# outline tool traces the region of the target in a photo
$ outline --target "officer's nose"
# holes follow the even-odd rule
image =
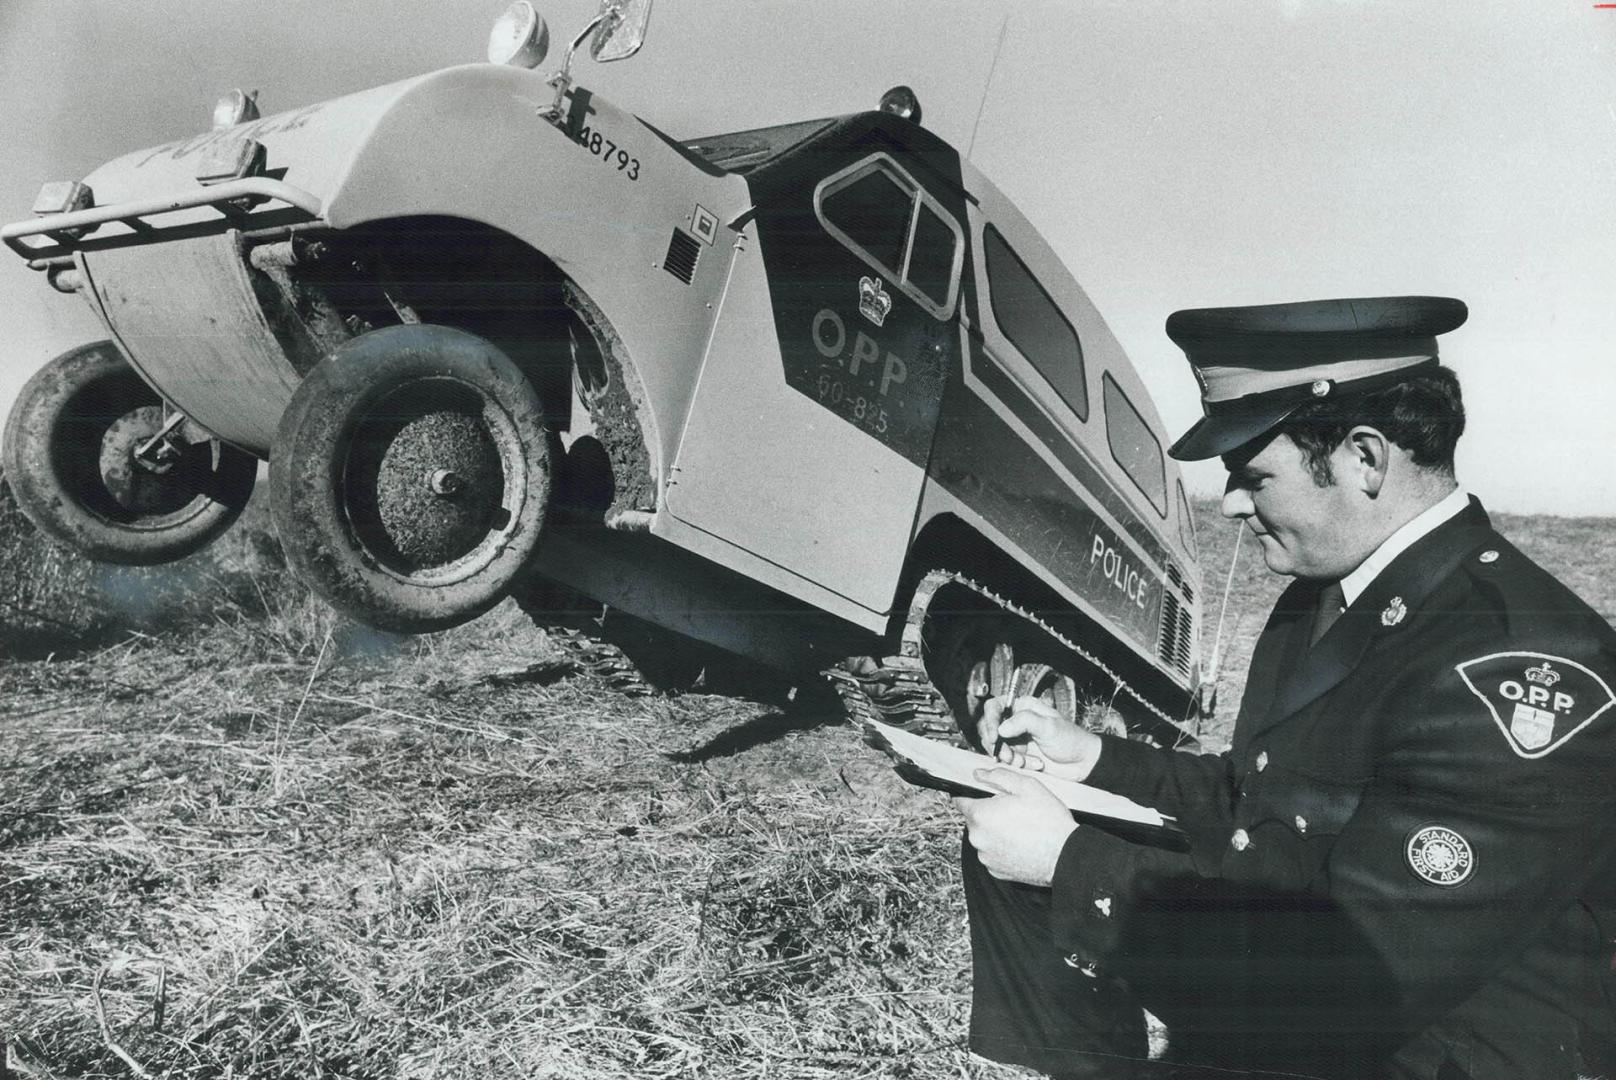
[[[1254,506],[1249,491],[1231,478],[1227,484],[1220,508],[1221,514],[1227,518],[1238,519],[1249,517],[1254,513]]]

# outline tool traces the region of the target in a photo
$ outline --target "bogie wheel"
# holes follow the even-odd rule
[[[1072,677],[1060,673],[1048,664],[1035,662],[1016,666],[1013,682],[1013,697],[1032,696],[1052,707],[1066,721],[1098,733],[1128,737],[1130,733],[1121,716],[1103,699],[1085,697]]]
[[[554,454],[539,398],[519,368],[491,342],[453,327],[414,324],[379,329],[347,341],[306,376],[279,423],[270,471],[272,513],[290,562],[330,604],[371,625],[402,632],[426,632],[459,624],[485,611],[506,594],[535,550],[548,513]]]
[[[46,534],[96,560],[127,565],[153,565],[173,561],[198,551],[225,531],[239,516],[255,486],[257,459],[211,438],[184,417],[170,412],[157,394],[132,369],[112,341],[101,341],[73,348],[52,360],[26,383],[14,403],[0,446],[0,462],[20,509]]]
[[[1016,667],[1014,646],[1009,639],[1011,630],[1004,620],[952,613],[952,617],[944,620],[931,645],[933,655],[928,664],[934,683],[941,691],[953,715],[958,734],[967,745],[980,749],[977,725],[982,718],[984,705],[991,697],[1011,701],[1015,688]]]
[[[1015,668],[1012,684],[1011,698],[1033,697],[1052,707],[1068,723],[1079,724],[1076,684],[1070,676],[1060,674],[1047,664],[1034,662],[1020,665]]]

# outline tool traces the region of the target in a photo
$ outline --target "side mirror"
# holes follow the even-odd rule
[[[590,48],[591,55],[597,62],[608,62],[627,58],[635,54],[643,44],[649,19],[652,0],[602,0],[599,25],[594,34]]]

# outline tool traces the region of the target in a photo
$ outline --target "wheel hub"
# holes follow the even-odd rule
[[[401,570],[412,571],[445,565],[470,553],[494,530],[504,527],[510,517],[503,510],[505,480],[500,454],[479,415],[456,411],[438,411],[409,419],[386,441],[375,464],[374,498],[379,535],[364,537],[368,545],[384,556],[395,555]]]
[[[460,492],[464,486],[464,481],[458,474],[448,469],[439,469],[434,471],[429,479],[429,486],[434,494],[447,498],[451,498]]]
[[[164,429],[163,406],[151,405],[135,409],[114,420],[102,436],[99,465],[103,485],[120,507],[134,514],[155,515],[172,513],[186,506],[200,491],[188,459],[194,455],[165,441],[158,447],[159,453],[143,455],[138,451]]]

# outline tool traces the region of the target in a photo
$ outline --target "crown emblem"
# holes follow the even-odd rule
[[[1402,596],[1394,596],[1381,614],[1381,621],[1383,626],[1390,627],[1398,625],[1407,614],[1407,608]]]
[[[881,279],[864,276],[859,281],[859,309],[861,314],[875,325],[881,326],[892,305],[891,297],[884,291]]]
[[[1547,687],[1552,687],[1560,681],[1561,677],[1560,673],[1551,668],[1547,660],[1539,667],[1530,667],[1525,670],[1525,677],[1527,681]]]

